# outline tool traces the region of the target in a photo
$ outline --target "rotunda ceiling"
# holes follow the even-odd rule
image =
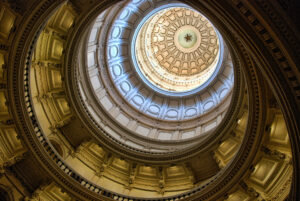
[[[192,90],[201,86],[213,75],[218,65],[218,61],[223,59],[220,55],[220,40],[218,35],[212,24],[202,15],[198,12],[190,8],[184,7],[172,7],[163,9],[154,13],[149,14],[142,20],[137,29],[132,42],[134,49],[132,56],[137,70],[145,80],[145,78],[150,81],[150,85],[166,91],[178,93]]]
[[[105,10],[98,5],[86,18],[79,20],[74,7],[66,4],[56,11],[50,19],[36,27],[34,33],[25,40],[21,38],[17,47],[27,54],[21,55],[16,52],[16,61],[21,60],[8,75],[14,75],[11,80],[18,88],[11,87],[10,100],[17,105],[13,114],[19,127],[25,131],[21,133],[30,149],[29,157],[35,157],[54,180],[84,200],[205,200],[238,200],[242,197],[246,200],[272,198],[283,192],[277,184],[285,183],[289,184],[292,172],[288,134],[283,116],[276,106],[270,101],[273,97],[268,89],[252,54],[243,47],[243,41],[237,37],[227,37],[229,32],[223,29],[224,41],[218,32],[206,18],[186,5],[168,1],[155,1],[130,0],[118,2]],[[19,138],[18,133],[6,130],[5,136]],[[71,18],[72,23],[61,23],[61,19]],[[5,129],[10,129],[11,119],[5,122]],[[31,20],[25,30],[31,30],[32,25]],[[12,168],[19,172],[24,173],[23,168]],[[25,165],[32,161],[27,158]],[[33,14],[32,21],[38,16]],[[12,96],[19,93],[22,97]],[[284,186],[284,193],[288,192]],[[179,81],[174,80],[177,76]]]
[[[131,1],[120,9],[107,13],[101,14],[88,34],[87,50],[84,46],[81,50],[86,51],[86,57],[78,62],[78,92],[81,97],[81,102],[89,116],[99,131],[99,135],[105,135],[109,138],[135,150],[151,153],[166,153],[181,150],[200,142],[216,129],[220,125],[228,110],[233,92],[234,76],[233,64],[228,48],[212,24],[198,12],[184,4],[172,3],[171,5],[157,2],[153,2],[154,9],[149,7],[139,14],[138,10],[149,4],[143,1],[138,3]],[[157,37],[164,38],[161,42],[167,47],[170,40],[177,53],[166,48],[162,50],[168,52],[165,61],[173,57],[175,61],[169,63],[173,65],[180,61],[180,72],[175,73],[165,65],[159,63],[160,56],[156,50],[159,41],[155,41]],[[147,69],[152,78],[157,80],[158,85],[165,86],[169,85],[175,90],[165,90],[151,84],[141,71]],[[100,20],[112,22],[101,26]],[[183,75],[183,69],[188,69],[189,74]],[[173,33],[172,37],[168,36],[166,30]],[[203,139],[199,141],[191,140],[196,138]],[[178,52],[184,57],[177,57]],[[191,72],[192,67],[198,72]],[[161,24],[160,28],[155,26]],[[237,85],[241,84],[238,80]]]

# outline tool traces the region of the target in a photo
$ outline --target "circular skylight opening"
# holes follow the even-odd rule
[[[172,96],[181,96],[190,95],[198,92],[208,86],[211,81],[215,78],[218,73],[222,62],[223,48],[223,43],[220,35],[209,20],[197,11],[184,5],[178,4],[171,7],[161,7],[154,10],[150,13],[141,21],[134,34],[131,46],[132,59],[136,70],[143,81],[154,90],[162,94]]]

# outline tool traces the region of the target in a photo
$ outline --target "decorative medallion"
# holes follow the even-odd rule
[[[203,16],[198,12],[190,8],[182,7],[165,8],[157,12],[152,15],[141,25],[136,38],[134,56],[137,62],[138,69],[149,82],[156,87],[164,91],[173,92],[183,92],[190,91],[203,85],[214,73],[220,59],[220,43],[218,34],[211,23]]]

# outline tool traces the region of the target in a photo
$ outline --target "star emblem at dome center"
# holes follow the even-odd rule
[[[186,42],[188,42],[192,40],[192,35],[188,34],[186,34],[184,38],[185,38]]]

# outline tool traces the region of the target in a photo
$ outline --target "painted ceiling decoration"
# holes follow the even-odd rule
[[[231,57],[226,45],[222,43],[219,54],[217,35],[212,25],[208,25],[208,20],[183,4],[174,4],[174,8],[166,8],[165,4],[153,2],[155,9],[148,8],[144,13],[145,17],[137,18],[132,17],[137,15],[140,6],[145,5],[129,2],[118,11],[109,15],[101,14],[89,34],[88,50],[85,63],[78,63],[78,73],[81,79],[77,81],[83,104],[98,127],[106,135],[132,148],[149,152],[173,152],[194,144],[193,138],[206,138],[221,123],[228,109],[232,95],[234,79],[234,72]],[[143,54],[148,54],[142,51],[137,51],[137,46],[145,46],[147,42],[146,38],[139,35],[142,30],[148,27],[150,18],[160,19],[169,12],[178,13],[189,13],[197,16],[194,21],[196,27],[209,26],[202,30],[204,35],[211,31],[217,50],[212,52],[217,54],[211,66],[206,66],[211,73],[210,80],[193,91],[187,90],[179,93],[163,90],[149,83],[143,73],[143,68],[155,68],[143,63],[137,64],[135,52]],[[207,68],[195,75],[187,76],[179,76],[178,79],[182,79],[187,84],[199,79],[205,79]],[[97,43],[101,42],[108,38],[106,53],[99,48],[106,44],[93,48]],[[108,21],[113,19],[107,27],[99,25],[98,21]],[[99,100],[92,106],[88,106],[92,99]],[[207,37],[203,35],[202,42],[197,45],[199,50],[201,45]],[[167,82],[175,88],[181,87],[171,82]],[[90,88],[95,93],[90,93],[86,88]],[[100,58],[105,58],[108,62],[102,62]],[[115,119],[115,121],[108,121],[107,117]],[[155,73],[148,75],[155,79]],[[148,64],[156,62],[149,60]],[[164,76],[170,78],[170,73]],[[175,141],[181,144],[170,143]],[[179,39],[173,37],[172,41]],[[165,85],[161,79],[160,84]],[[161,65],[158,69],[164,69]],[[109,122],[103,125],[103,121]],[[128,24],[133,24],[129,28]],[[149,47],[150,51],[155,51]],[[199,77],[194,79],[193,76]],[[141,27],[136,29],[133,27]]]
[[[263,1],[198,1],[126,0],[122,1],[40,0],[29,0],[25,2],[0,1],[0,197],[5,200],[50,201],[94,200],[145,201],[205,200],[218,201],[273,201],[298,200],[299,159],[297,149],[299,113],[293,111],[297,109],[297,73],[294,68],[296,61],[293,53],[298,43],[290,26],[292,21],[280,25],[285,32],[279,32],[276,23],[283,19],[277,14],[282,3]]]
[[[157,11],[150,16],[145,18],[140,24],[132,41],[134,43],[133,59],[138,66],[138,71],[142,71],[142,76],[147,78],[152,84],[164,90],[175,92],[180,92],[189,91],[199,87],[207,81],[213,74],[217,67],[221,65],[223,59],[220,53],[219,42],[219,38],[211,23],[202,15],[198,12],[190,8],[184,7],[174,7],[172,8],[167,8]]]

